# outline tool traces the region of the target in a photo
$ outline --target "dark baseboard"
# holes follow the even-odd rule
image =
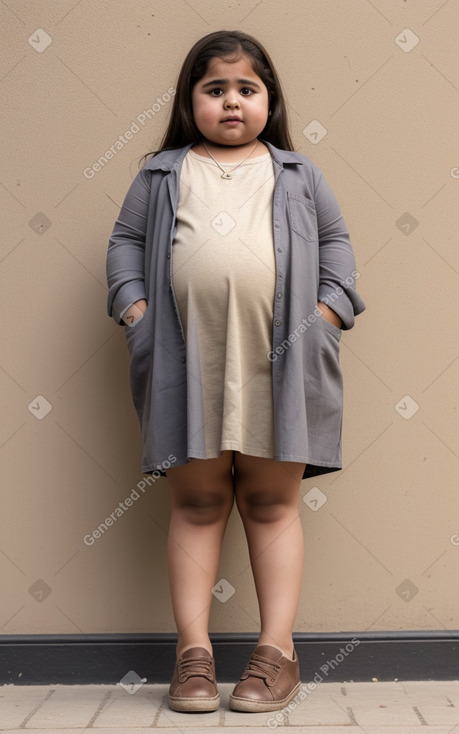
[[[176,636],[171,634],[81,634],[77,635],[12,635],[0,636],[0,683],[24,685],[81,684],[116,684],[132,671],[148,683],[169,683],[174,668]],[[329,682],[415,680],[459,680],[459,630],[447,631],[412,631],[299,634],[294,635],[295,645],[300,663],[302,681]],[[218,680],[222,682],[237,682],[256,643],[257,634],[211,634]]]

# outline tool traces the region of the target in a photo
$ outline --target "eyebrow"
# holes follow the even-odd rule
[[[222,86],[229,83],[229,80],[225,79],[214,79],[202,85],[203,88],[219,85]],[[253,86],[259,88],[261,87],[257,83],[252,80],[243,78],[237,80],[237,84],[245,84]]]

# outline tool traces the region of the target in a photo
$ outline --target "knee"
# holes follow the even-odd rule
[[[298,513],[297,505],[293,509],[291,503],[287,503],[283,497],[278,493],[270,493],[265,490],[257,491],[251,491],[243,491],[236,494],[236,500],[238,509],[243,520],[247,520],[259,523],[271,523],[279,521],[292,513],[292,509]]]
[[[176,499],[173,505],[173,512],[177,512],[181,514],[183,519],[192,524],[197,525],[208,525],[227,520],[231,511],[233,504],[233,496],[225,496],[218,493],[201,491],[195,495],[186,496]]]

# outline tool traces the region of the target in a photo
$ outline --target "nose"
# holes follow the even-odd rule
[[[224,105],[225,109],[230,109],[239,108],[239,103],[237,99],[233,98],[228,98],[227,100],[226,98]]]

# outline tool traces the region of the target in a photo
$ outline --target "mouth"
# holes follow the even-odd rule
[[[225,118],[220,122],[242,122],[241,118],[240,118],[236,116],[229,116]]]

